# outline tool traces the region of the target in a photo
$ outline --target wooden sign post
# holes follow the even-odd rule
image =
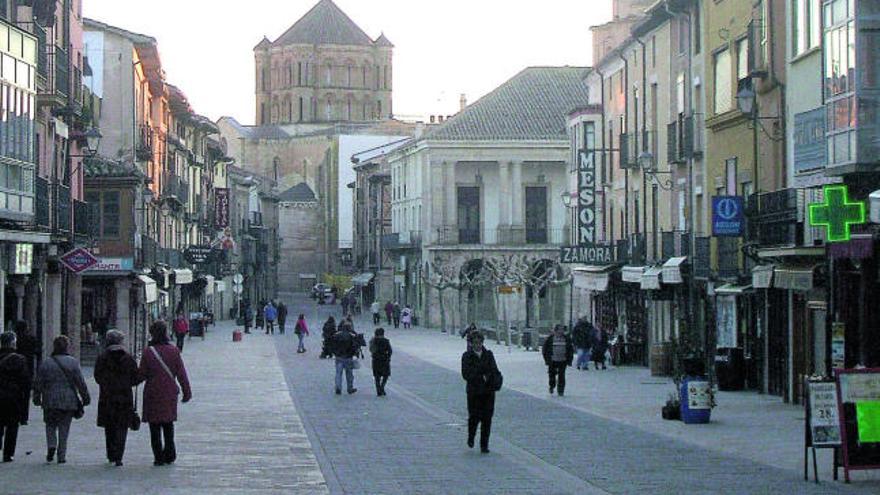
[[[866,368],[864,369],[836,369],[835,374],[837,385],[837,403],[843,456],[844,478],[846,483],[850,483],[850,470],[871,470],[880,469],[880,368]]]

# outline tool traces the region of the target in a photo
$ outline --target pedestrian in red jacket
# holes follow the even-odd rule
[[[176,459],[176,449],[174,441],[174,423],[177,419],[177,401],[181,388],[183,393],[182,402],[186,404],[192,397],[190,385],[185,367],[179,350],[169,342],[165,321],[157,321],[150,326],[151,339],[149,346],[143,353],[139,368],[139,378],[146,381],[143,393],[143,414],[142,421],[149,424],[155,466],[173,463]]]
[[[176,316],[172,324],[174,333],[176,338],[177,348],[182,352],[186,335],[189,333],[189,323],[182,311]]]

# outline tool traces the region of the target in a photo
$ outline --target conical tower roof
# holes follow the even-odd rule
[[[276,46],[281,46],[293,44],[332,45],[363,46],[373,46],[373,40],[344,13],[332,0],[321,0],[299,20],[277,39],[272,44]]]

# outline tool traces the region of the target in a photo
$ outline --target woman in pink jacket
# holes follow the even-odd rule
[[[176,449],[174,441],[174,423],[177,419],[177,402],[181,388],[183,393],[182,402],[186,403],[191,399],[192,395],[187,373],[179,350],[169,342],[165,321],[156,321],[150,327],[151,340],[148,347],[143,353],[139,368],[139,377],[146,382],[143,393],[143,414],[142,421],[149,424],[152,448],[154,456],[154,465],[159,466],[173,463],[176,459]]]

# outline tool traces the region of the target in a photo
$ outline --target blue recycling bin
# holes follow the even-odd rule
[[[711,387],[706,377],[685,377],[681,384],[680,393],[681,403],[680,407],[681,411],[681,419],[686,424],[704,424],[710,421],[712,403],[711,394]]]

